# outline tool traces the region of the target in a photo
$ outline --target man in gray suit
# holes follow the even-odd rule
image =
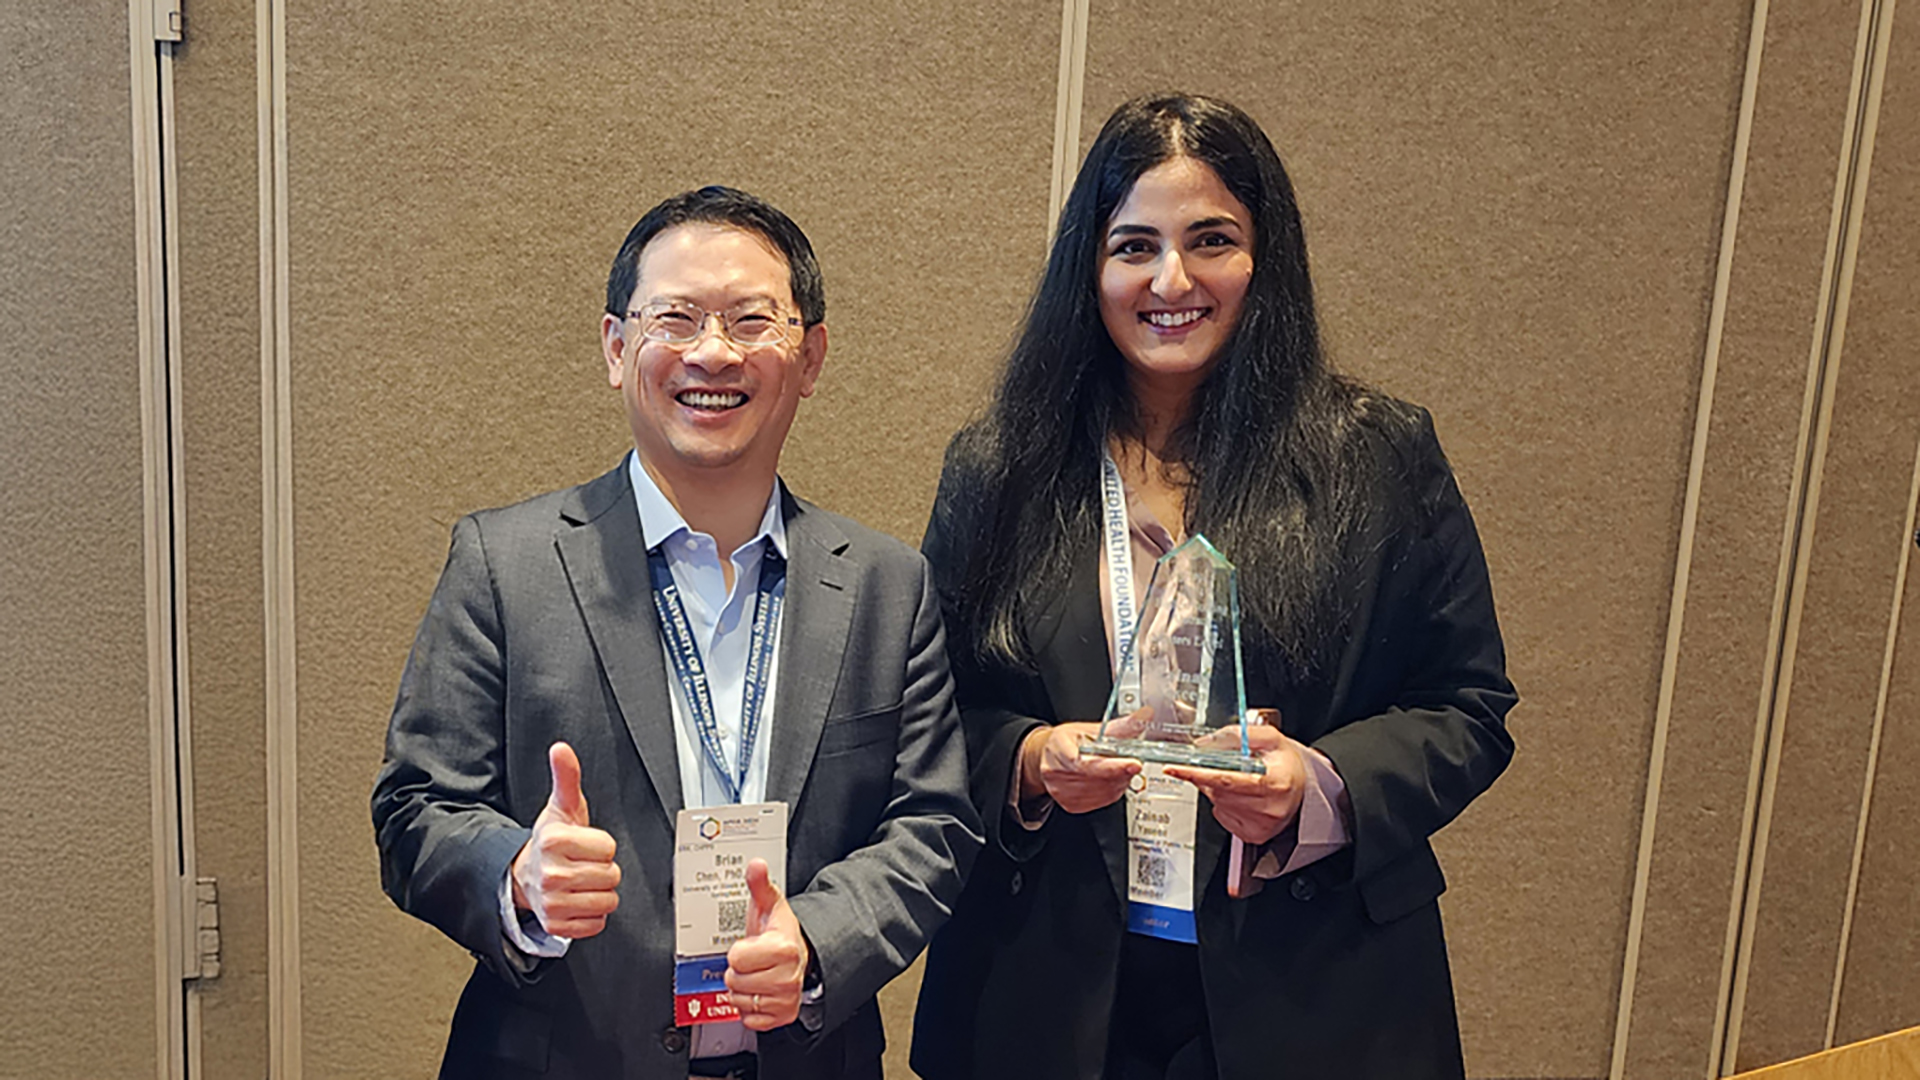
[[[636,452],[596,481],[462,519],[404,672],[372,801],[385,890],[401,908],[438,927],[479,959],[454,1015],[442,1077],[879,1077],[883,1037],[874,994],[909,963],[948,914],[980,842],[936,601],[924,562],[911,548],[792,497],[776,477],[779,454],[800,399],[811,394],[825,357],[824,294],[806,236],[780,211],[744,193],[711,186],[664,201],[633,227],[613,265],[601,333],[609,383],[625,400]],[[675,1026],[674,818],[680,809],[762,801],[787,805],[785,896],[753,864],[744,936],[726,955],[725,981],[740,1020],[694,1027]]]

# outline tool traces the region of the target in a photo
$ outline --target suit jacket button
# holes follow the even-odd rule
[[[1317,891],[1313,881],[1303,876],[1295,876],[1291,881],[1289,888],[1293,898],[1302,902],[1309,902],[1313,900]]]
[[[1016,869],[1012,874],[1009,881],[1009,894],[1017,896],[1021,891],[1024,883],[1022,871]]]
[[[661,1046],[669,1053],[677,1055],[687,1050],[689,1043],[689,1039],[686,1032],[677,1027],[669,1027],[664,1030],[660,1037]]]

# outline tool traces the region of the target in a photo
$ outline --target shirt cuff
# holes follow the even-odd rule
[[[1020,797],[1020,786],[1021,772],[1018,752],[1010,777],[1007,798],[1007,805],[1011,818],[1028,832],[1038,831],[1047,823],[1055,804],[1050,796],[1043,794],[1030,802],[1025,808]]]
[[[810,960],[803,984],[797,1022],[810,1033],[818,1033],[825,1024],[824,984],[816,955]]]
[[[568,950],[572,939],[547,933],[531,915],[523,920],[520,913],[513,904],[510,871],[502,877],[499,894],[501,918],[504,936],[511,947],[508,952],[509,958],[524,970],[529,970],[536,959],[562,957]],[[523,966],[518,962],[523,958],[527,961]],[[518,950],[519,956],[514,956],[514,950]]]
[[[1305,782],[1301,807],[1293,826],[1265,845],[1252,872],[1254,878],[1273,879],[1303,869],[1351,844],[1351,831],[1347,822],[1348,804],[1344,782],[1328,758],[1311,747],[1299,744],[1298,749],[1305,767]]]

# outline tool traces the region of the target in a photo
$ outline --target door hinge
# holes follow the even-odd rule
[[[153,27],[154,40],[158,42],[182,42],[183,26],[182,0],[153,0],[152,5]]]
[[[188,921],[182,977],[189,980],[211,980],[220,975],[220,948],[219,909],[217,883],[214,878],[203,877],[191,882],[188,892],[190,900],[186,913]]]

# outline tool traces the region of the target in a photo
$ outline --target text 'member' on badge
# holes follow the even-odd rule
[[[746,935],[750,901],[746,865],[756,857],[768,863],[770,882],[785,893],[787,804],[773,802],[741,805],[732,804],[680,811],[677,817],[673,885],[676,931],[675,1012],[678,1025],[710,1023],[738,1019],[739,1011],[731,1005],[724,981],[727,948]]]
[[[1193,785],[1165,775],[1163,763],[1148,761],[1130,784],[1126,799],[1128,830],[1128,928],[1131,932],[1189,944],[1197,943],[1194,903],[1195,836],[1198,811],[1198,791]]]

